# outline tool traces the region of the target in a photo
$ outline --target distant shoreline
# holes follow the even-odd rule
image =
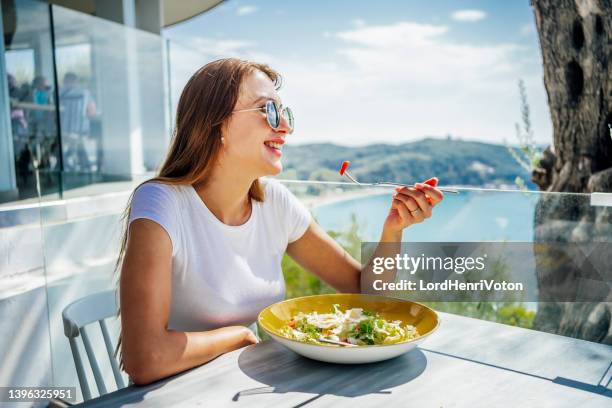
[[[326,191],[323,195],[300,198],[300,199],[306,206],[308,209],[312,210],[319,207],[336,203],[368,197],[380,195],[392,194],[393,189],[369,188],[357,191],[341,192]]]
[[[394,189],[390,187],[371,187],[369,188],[363,188],[356,190],[342,191],[340,188],[336,189],[331,188],[322,192],[320,195],[315,196],[313,195],[297,196],[300,201],[310,210],[323,206],[345,201],[347,201],[380,195],[393,193]],[[481,191],[486,192],[500,192],[517,193],[540,194],[543,192],[530,190],[524,191],[517,189],[515,185],[509,184],[489,184],[480,186],[466,185],[458,185],[444,186],[457,189],[464,194]]]

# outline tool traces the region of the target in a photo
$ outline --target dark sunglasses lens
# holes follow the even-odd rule
[[[280,116],[277,108],[275,103],[272,101],[268,101],[266,104],[266,113],[268,122],[270,126],[274,129],[278,128],[278,127],[280,123]]]
[[[283,115],[289,125],[290,129],[293,130],[294,126],[294,117],[292,112],[290,108],[289,107],[285,107]]]

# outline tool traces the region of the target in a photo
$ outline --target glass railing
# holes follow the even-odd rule
[[[0,386],[17,385],[53,385],[53,371],[51,366],[50,331],[46,275],[45,270],[44,244],[41,228],[41,209],[37,202],[12,209],[0,210],[0,215],[3,224],[0,228],[0,258],[2,262],[0,269],[0,356],[1,367],[0,372]]]
[[[411,226],[404,231],[402,249],[395,253],[414,255],[451,246],[456,251],[468,248],[471,253],[486,249],[490,255],[497,254],[495,267],[505,280],[523,283],[524,289],[513,296],[502,296],[494,290],[454,296],[437,292],[394,291],[391,295],[426,302],[438,310],[596,341],[605,338],[606,317],[600,313],[610,293],[612,262],[612,222],[610,218],[610,195],[600,195],[497,190],[458,187],[459,194],[446,194],[444,199],[434,210],[431,218],[422,223]],[[387,188],[366,188],[344,183],[290,180],[284,182],[310,209],[317,222],[343,245],[346,250],[365,265],[370,259],[371,253],[364,254],[365,243],[376,243],[380,237],[384,221],[389,211],[394,190]],[[314,279],[289,259],[285,259],[287,266],[288,291],[291,295],[327,293],[333,290]],[[362,291],[378,292],[362,284]],[[407,276],[398,271],[396,282]],[[463,280],[468,280],[467,275],[460,275]]]
[[[93,293],[112,288],[116,283],[115,265],[123,225],[121,217],[131,191],[139,181],[115,185],[115,192],[85,192],[81,197],[2,210],[0,214],[5,226],[0,230],[6,238],[5,257],[13,262],[3,270],[0,310],[5,314],[29,316],[27,325],[15,323],[15,327],[9,328],[20,341],[8,341],[12,350],[20,355],[29,347],[43,354],[38,361],[52,358],[48,375],[57,384],[78,384],[74,365],[65,363],[72,359],[68,342],[63,332],[61,312],[69,303]],[[480,243],[485,242],[532,243],[556,241],[568,243],[611,242],[609,207],[591,205],[592,195],[490,190],[471,188],[458,188],[459,194],[446,194],[445,199],[434,210],[433,216],[425,222],[406,229],[402,240],[407,243]],[[291,180],[283,182],[309,209],[320,225],[357,259],[363,262],[362,256],[363,242],[377,242],[390,206],[393,190],[386,188],[365,188],[349,184]],[[542,303],[536,298],[528,297],[524,299],[495,301],[488,299],[427,299],[423,300],[438,310],[596,341],[601,334],[593,332],[595,325],[587,322],[598,316],[596,308],[600,302],[582,303],[574,307],[563,298]],[[307,272],[287,256],[283,261],[287,297],[333,292],[332,288]],[[554,269],[537,269],[535,258],[531,261],[521,261],[521,279],[531,275],[541,286],[546,280],[538,281],[538,273],[556,274]],[[6,371],[19,378],[35,368],[20,364],[14,371]],[[561,320],[560,309],[578,321],[571,327]],[[106,362],[101,368],[112,384],[112,371]],[[104,351],[101,336],[91,336],[99,340],[94,346]]]

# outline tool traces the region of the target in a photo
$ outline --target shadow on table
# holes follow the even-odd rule
[[[367,394],[390,394],[389,389],[408,382],[419,376],[426,368],[427,360],[422,351],[417,348],[397,358],[377,363],[351,365],[326,363],[308,359],[286,349],[277,343],[267,344],[260,343],[259,345],[248,347],[240,355],[238,361],[239,368],[248,376],[268,386],[238,391],[233,398],[234,402],[249,395],[272,393],[303,392],[318,395],[299,406],[302,406],[326,394],[348,397],[355,397]]]
[[[141,386],[132,385],[109,393],[90,400],[79,403],[74,405],[75,408],[80,406],[91,408],[115,406],[115,407],[130,404],[136,404],[141,403],[145,400],[145,396],[152,391],[164,387],[169,380],[169,378],[165,378],[150,384]],[[193,370],[189,370],[179,374],[172,378],[183,376]]]
[[[606,384],[604,381],[608,375],[608,373],[612,367],[612,361],[597,384],[590,384],[568,378],[558,376],[554,378],[550,378],[528,372],[502,366],[481,361],[474,359],[425,348],[423,348],[424,351],[437,354],[443,356],[462,360],[491,367],[498,369],[507,371],[522,375],[528,376],[542,380],[554,382],[553,383],[597,394],[603,395],[612,399],[612,391],[608,388],[612,379],[612,375],[608,377]]]

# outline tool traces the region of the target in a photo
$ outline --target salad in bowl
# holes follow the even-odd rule
[[[423,341],[438,328],[439,322],[437,313],[428,307],[419,303],[406,300],[381,296],[360,294],[326,294],[289,299],[269,306],[260,313],[258,319],[259,325],[271,338],[300,355],[317,360],[329,362],[350,364],[376,362],[396,357],[409,351]]]
[[[322,313],[314,312],[308,313],[300,312],[289,321],[282,331],[288,338],[309,343],[318,344],[357,345],[355,346],[370,345],[395,344],[407,340],[417,338],[419,334],[415,327],[409,324],[403,325],[400,320],[391,321],[383,318],[377,313],[359,308],[352,308],[341,312],[339,304],[333,304],[333,313]]]

